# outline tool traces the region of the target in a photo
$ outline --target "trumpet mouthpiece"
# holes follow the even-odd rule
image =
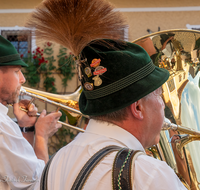
[[[177,129],[177,125],[173,123],[171,123],[171,121],[167,118],[165,116],[162,128],[162,130],[166,130],[171,129],[176,130]]]

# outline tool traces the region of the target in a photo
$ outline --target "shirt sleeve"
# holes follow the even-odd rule
[[[44,161],[37,158],[34,151],[32,146],[28,142],[22,135],[18,128],[18,125],[16,129],[15,122],[13,128],[8,125],[0,123],[0,161],[1,165],[0,170],[0,179],[1,183],[7,183],[11,189],[19,190],[25,189],[29,190],[30,189],[32,190],[37,183],[39,183],[39,179],[45,165]]]
[[[167,190],[171,189],[178,190],[187,190],[187,189],[179,179],[172,168],[167,165],[166,162],[158,160],[148,156],[139,156],[135,162],[134,175],[134,185],[135,189],[140,190],[148,190],[150,189],[155,190],[159,189],[160,190]]]

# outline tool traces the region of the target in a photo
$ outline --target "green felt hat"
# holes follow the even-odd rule
[[[79,101],[79,107],[81,112],[86,115],[101,115],[121,109],[133,103],[155,90],[167,81],[169,74],[168,70],[156,67],[147,53],[143,48],[135,44],[127,42],[122,42],[105,39],[103,43],[99,43],[99,40],[94,41],[83,49],[81,53],[81,73],[80,77],[83,88]]]
[[[0,66],[8,66],[15,65],[19,66],[20,65],[24,67],[28,67],[28,65],[22,61],[20,56],[15,48],[10,42],[0,35]]]

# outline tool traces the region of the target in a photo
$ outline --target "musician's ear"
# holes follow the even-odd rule
[[[130,105],[131,112],[134,117],[140,120],[142,120],[144,117],[143,113],[144,109],[143,103],[141,98],[140,100],[139,100],[135,102]]]

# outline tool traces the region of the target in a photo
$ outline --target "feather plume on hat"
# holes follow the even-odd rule
[[[114,10],[114,8],[111,4],[106,1],[102,0],[45,0],[40,4],[32,14],[29,20],[26,25],[28,27],[35,27],[35,34],[38,39],[53,41],[66,47],[72,51],[73,56],[78,56],[83,48],[91,41],[97,39],[107,38],[116,39],[120,39],[122,35],[122,30],[125,26],[124,21],[120,13]]]

